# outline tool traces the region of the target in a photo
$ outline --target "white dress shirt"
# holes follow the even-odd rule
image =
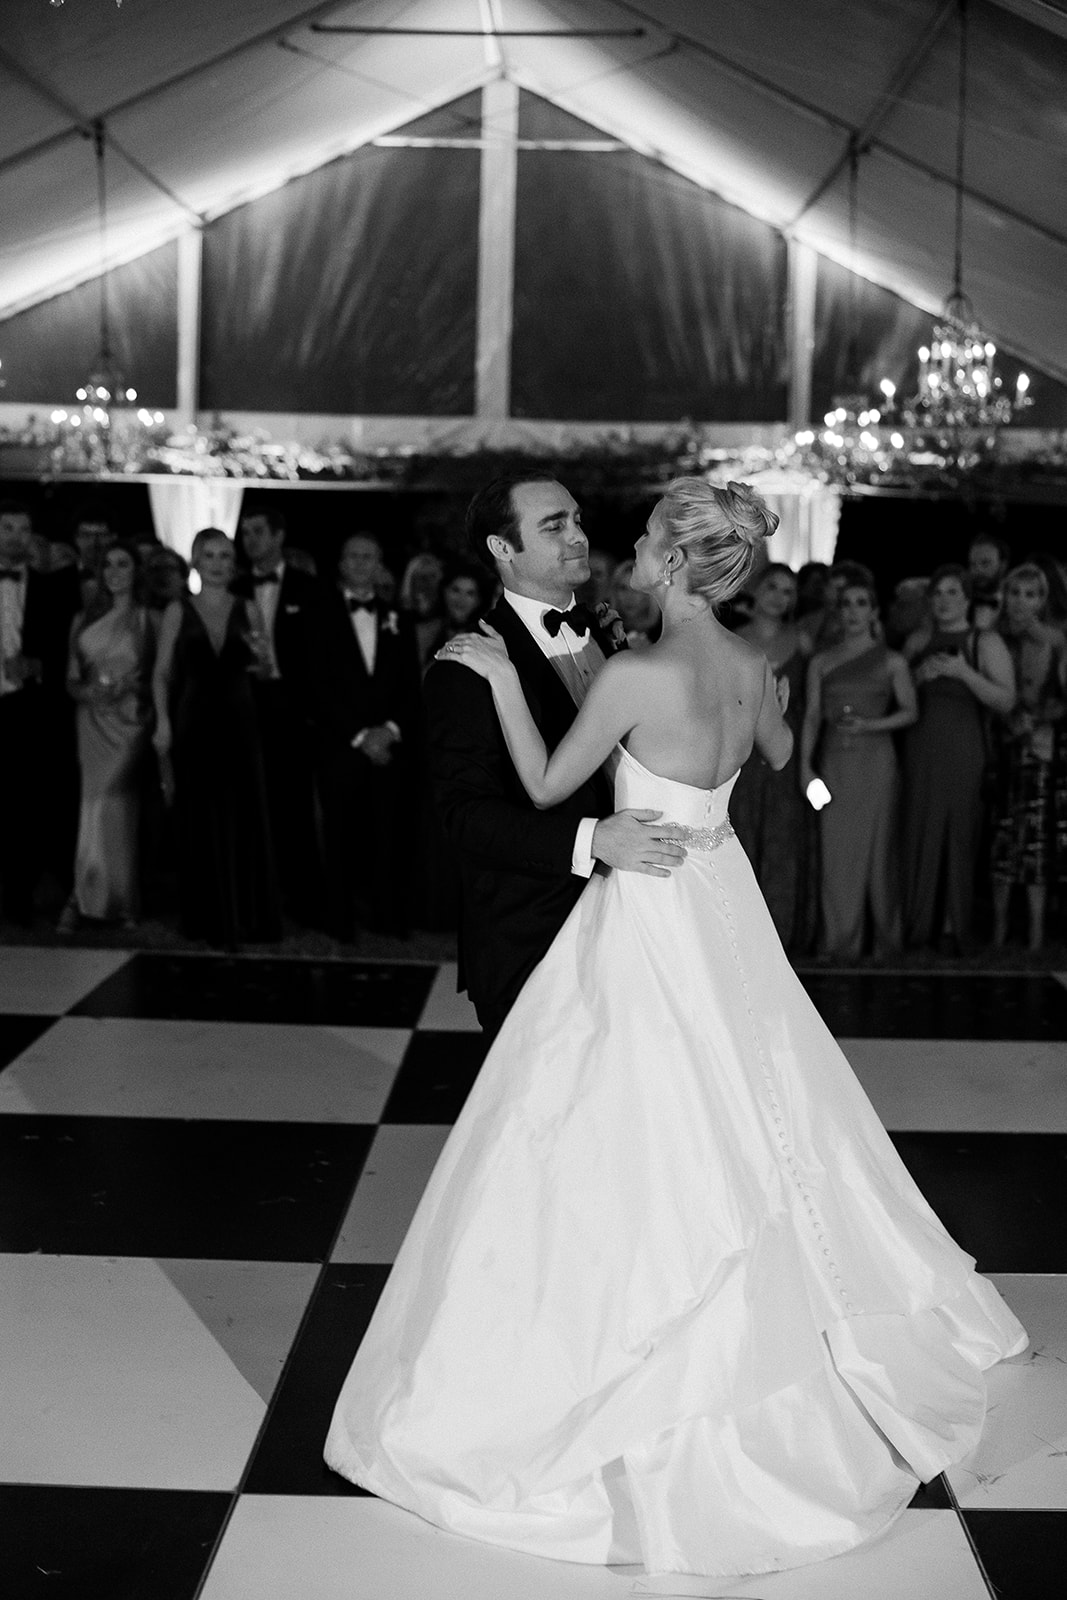
[[[0,696],[17,692],[23,685],[6,675],[5,662],[21,653],[26,590],[26,571],[23,567],[17,580],[8,579],[0,580]]]
[[[371,610],[361,609],[350,610],[350,621],[368,676],[373,676],[377,657],[378,627],[378,616],[371,600]],[[359,601],[361,605],[366,604],[364,597],[355,595],[346,589],[343,593],[346,605],[351,601]]]
[[[522,621],[544,656],[548,659],[576,705],[581,706],[595,677],[605,664],[605,657],[590,632],[583,636],[576,633],[564,622],[554,638],[543,627],[544,614],[553,609],[567,610],[567,605],[559,608],[505,590],[504,597]],[[589,878],[596,863],[592,854],[592,842],[598,818],[582,818],[578,828],[572,855],[571,871],[577,875]]]

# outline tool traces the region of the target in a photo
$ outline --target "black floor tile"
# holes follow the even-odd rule
[[[1043,1510],[974,1510],[962,1507],[962,1515],[991,1581],[997,1600],[1050,1600],[1064,1592],[1067,1570],[1067,1511]]]
[[[250,1260],[317,1261],[327,1256],[369,1149],[374,1129],[368,1125],[288,1124],[12,1115],[0,1118],[0,1250],[31,1252]]]
[[[954,1507],[943,1475],[939,1475],[929,1483],[920,1485],[910,1503],[909,1509],[938,1510],[950,1510]]]
[[[0,1071],[12,1062],[56,1022],[56,1016],[0,1015]]]
[[[803,972],[800,979],[835,1037],[1045,1040],[1067,1040],[1067,989],[1045,975],[906,974]]]
[[[487,1053],[487,1044],[482,1034],[449,1032],[417,1031],[411,1039],[394,1082],[381,1121],[389,1123],[453,1124],[458,1117]]]
[[[222,1493],[82,1487],[0,1485],[0,1591],[7,1600],[193,1600],[229,1507],[232,1496]]]
[[[317,1294],[301,1329],[272,1404],[265,1427],[242,1488],[247,1493],[306,1495],[358,1495],[366,1493],[327,1468],[321,1455],[336,1400],[388,1276],[388,1265],[330,1265],[324,1269]]]
[[[437,969],[431,964],[401,964],[169,955],[140,953],[75,1006],[70,1014],[89,1016],[261,1022],[407,1028],[416,1026]]]
[[[976,1257],[979,1270],[986,1272],[1067,1273],[1067,1135],[909,1132],[890,1135],[922,1193],[961,1247]]]

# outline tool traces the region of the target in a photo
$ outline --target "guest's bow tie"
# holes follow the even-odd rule
[[[0,568],[0,582],[5,581],[20,582],[23,576],[23,570],[14,568]]]
[[[272,572],[267,574],[257,575],[253,575],[252,583],[255,588],[266,584],[272,584],[276,585],[280,583],[280,578],[278,572]]]
[[[565,623],[575,633],[581,636],[590,631],[595,623],[594,615],[586,606],[578,604],[565,611],[550,609],[542,617],[543,627],[552,639],[558,636],[561,626]]]
[[[353,596],[346,596],[347,606],[350,614],[354,614],[361,611],[366,611],[371,613],[375,613],[377,609],[376,602],[372,600],[362,600],[358,599]]]

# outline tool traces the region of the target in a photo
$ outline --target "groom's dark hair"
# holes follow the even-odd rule
[[[529,469],[500,475],[488,483],[474,495],[467,509],[465,521],[466,538],[471,552],[481,565],[497,576],[497,564],[488,547],[489,537],[501,537],[516,550],[521,550],[523,545],[512,495],[513,488],[528,483],[556,482],[555,476],[550,471]]]

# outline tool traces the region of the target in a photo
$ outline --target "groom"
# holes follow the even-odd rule
[[[596,865],[647,873],[674,869],[684,858],[684,850],[652,811],[614,811],[610,785],[600,772],[558,806],[538,811],[525,793],[509,757],[487,681],[449,662],[432,663],[425,680],[430,768],[445,835],[457,862],[461,887],[460,988],[468,990],[486,1034],[493,1038],[531,971],[539,963],[576,902]],[[550,752],[562,741],[593,679],[616,647],[593,614],[574,604],[574,592],[589,579],[588,544],[577,503],[563,485],[534,472],[497,478],[477,493],[468,508],[466,527],[471,550],[503,584],[504,594],[485,619],[503,636],[532,714]]]

